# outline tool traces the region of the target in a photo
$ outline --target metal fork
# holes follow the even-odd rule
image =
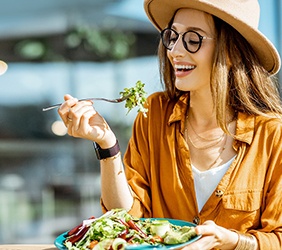
[[[119,98],[114,99],[102,98],[86,98],[80,99],[77,101],[104,101],[114,103],[119,103],[124,101],[130,97],[131,96],[130,94]],[[56,104],[43,108],[42,111],[46,111],[54,109],[59,107],[63,104],[61,103],[57,104]]]

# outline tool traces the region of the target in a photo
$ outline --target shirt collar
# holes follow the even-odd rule
[[[173,123],[179,121],[181,121],[181,125],[180,132],[183,133],[184,129],[185,117],[189,103],[189,95],[190,94],[186,93],[179,97],[179,98],[174,105],[174,107],[171,114],[169,118],[168,124],[169,126]]]
[[[189,95],[190,94],[186,93],[179,97],[179,98],[176,102],[173,109],[172,114],[170,116],[168,123],[169,125],[174,122],[181,120],[182,117],[185,116],[187,108],[189,104]]]
[[[247,142],[245,143],[251,144],[254,134],[255,120],[255,116],[253,115],[249,115],[244,113],[238,112],[236,127],[235,138],[240,141]]]

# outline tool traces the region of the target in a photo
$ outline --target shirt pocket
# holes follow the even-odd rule
[[[238,190],[230,192],[224,194],[222,198],[223,206],[225,209],[229,209],[247,212],[251,212],[260,209],[261,205],[262,197],[262,191],[260,190]]]

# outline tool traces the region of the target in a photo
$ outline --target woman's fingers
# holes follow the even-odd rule
[[[211,236],[205,236],[196,241],[183,248],[183,250],[209,250],[214,249],[214,238]]]
[[[100,125],[98,121],[99,121],[99,117],[95,116],[97,115],[97,113],[95,109],[91,110],[89,110],[84,113],[80,120],[79,129],[83,134],[84,137],[89,137],[90,135],[94,133],[93,131],[95,127],[96,128]],[[90,137],[89,139],[91,139]],[[97,132],[96,133],[97,135]]]
[[[65,102],[62,104],[58,110],[58,112],[60,116],[67,127],[67,125],[70,121],[71,122],[72,117],[70,116],[69,115],[69,111],[71,107],[72,107],[78,103],[78,100],[69,95],[65,95],[64,98]]]
[[[209,221],[204,222],[203,224],[196,227],[195,230],[197,234],[205,235],[209,235],[214,234],[214,233],[216,229],[216,224],[214,222],[209,220]]]
[[[77,137],[84,137],[82,138],[88,137],[91,133],[93,128],[91,126],[89,121],[91,117],[94,117],[97,113],[94,108],[90,105],[84,105],[86,106],[82,106],[74,111],[72,107],[69,112],[69,118],[70,116],[72,120],[68,125],[68,131],[70,135]]]
[[[88,112],[92,112],[94,115],[96,112],[91,104],[93,103],[87,102],[78,102],[74,107],[70,108],[68,113],[68,117],[72,119],[72,125],[75,130],[78,130],[81,118],[84,114]]]
[[[227,229],[217,225],[212,221],[207,221],[203,223],[203,224],[196,227],[195,230],[197,234],[202,235],[202,237],[197,241],[188,246],[184,249],[190,250],[188,249],[210,249],[219,248],[223,250],[228,249],[234,249],[237,243],[238,239],[238,235],[235,233]]]
[[[75,99],[75,98],[68,94],[67,93],[64,97],[65,102],[66,101],[70,99]]]
[[[64,95],[65,102],[61,106],[58,111],[67,128],[68,133],[70,136],[77,137],[99,142],[106,142],[105,145],[112,144],[112,141],[116,139],[107,123],[102,116],[99,115],[94,108],[92,101],[79,101],[75,98],[69,95]]]

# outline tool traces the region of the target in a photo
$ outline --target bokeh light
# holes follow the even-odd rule
[[[8,67],[8,66],[5,62],[0,60],[0,75],[2,75],[7,71]]]
[[[67,129],[63,122],[58,120],[59,121],[56,121],[52,124],[51,129],[54,134],[58,136],[63,136],[67,134]]]

